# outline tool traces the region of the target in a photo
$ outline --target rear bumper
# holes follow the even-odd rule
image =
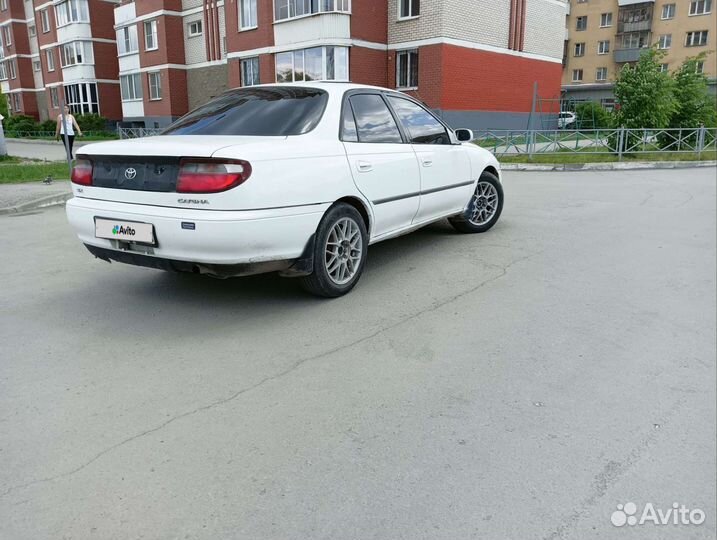
[[[194,271],[212,268],[223,272],[204,272],[218,275],[242,275],[264,271],[283,270],[287,263],[305,257],[311,240],[328,204],[278,209],[239,211],[217,211],[171,208],[102,201],[75,197],[66,203],[67,218],[80,239],[92,253],[103,259],[159,268]],[[150,248],[95,237],[95,217],[150,223],[154,226],[157,245]],[[194,230],[183,228],[182,223],[194,223]]]

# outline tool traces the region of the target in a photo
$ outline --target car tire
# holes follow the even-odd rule
[[[493,227],[500,217],[504,201],[504,195],[502,186],[497,176],[485,170],[481,176],[467,208],[463,214],[449,218],[451,225],[458,231],[462,233],[482,233]]]
[[[349,292],[359,280],[365,265],[368,246],[368,235],[366,225],[362,216],[353,206],[345,203],[337,203],[330,208],[323,217],[318,227],[314,238],[313,273],[300,279],[303,288],[314,295],[330,298],[339,297]]]

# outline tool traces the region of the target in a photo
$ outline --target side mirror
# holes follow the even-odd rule
[[[469,129],[465,129],[461,128],[454,131],[456,137],[458,141],[463,142],[469,142],[475,139],[473,132]]]

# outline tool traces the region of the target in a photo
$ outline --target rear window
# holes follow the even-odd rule
[[[272,87],[270,88],[244,88],[225,93],[184,116],[168,127],[162,134],[169,135],[228,135],[251,136],[287,136],[304,134],[314,129],[322,117],[328,98],[327,92],[319,89],[300,87]]]

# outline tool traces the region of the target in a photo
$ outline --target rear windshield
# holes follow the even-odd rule
[[[315,128],[322,116],[327,102],[327,92],[318,89],[301,87],[272,87],[270,88],[244,88],[227,92],[189,113],[168,127],[162,134],[169,135],[228,135],[251,136],[284,136],[305,134]]]

